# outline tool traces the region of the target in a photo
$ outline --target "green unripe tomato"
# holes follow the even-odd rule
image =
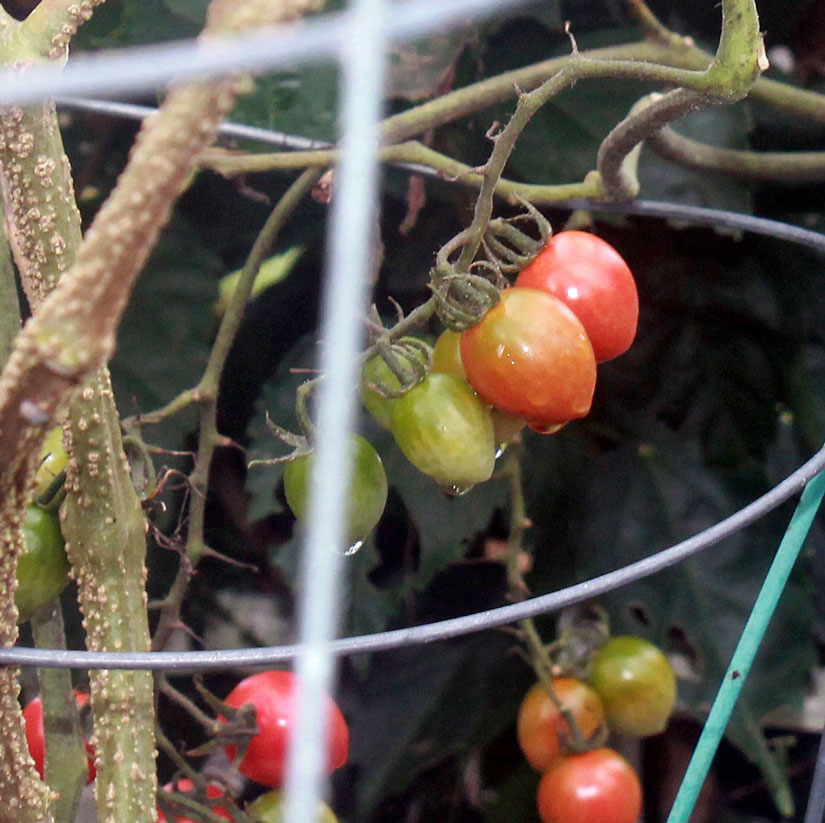
[[[274,790],[261,795],[247,807],[246,811],[250,818],[258,823],[284,823],[285,817],[282,792],[278,790]],[[317,823],[338,823],[338,818],[328,805],[319,801],[318,808]]]
[[[455,493],[462,493],[474,485],[490,478],[495,462],[495,447],[493,425],[489,409],[464,380],[453,375],[441,373],[432,373],[423,381],[414,387],[394,405],[392,420],[392,433],[405,457],[419,470],[435,479],[444,489]]]
[[[347,514],[349,548],[355,551],[376,525],[383,514],[388,492],[387,479],[381,459],[371,444],[362,436],[354,434],[350,438],[352,467]],[[283,477],[287,503],[298,521],[305,522],[308,514],[310,481],[314,457],[314,452],[297,458],[286,464]]]
[[[56,478],[65,470],[68,458],[63,445],[62,432],[62,426],[57,426],[48,431],[41,450],[40,462],[36,472],[33,495],[35,500],[42,498],[50,489]]]
[[[460,346],[461,333],[449,330],[445,330],[438,338],[433,349],[432,372],[451,374],[466,381],[466,373],[461,359]],[[499,452],[519,434],[526,424],[524,420],[494,407],[490,407],[494,430],[494,439]]]
[[[24,523],[27,548],[18,558],[17,581],[15,600],[19,613],[18,622],[26,622],[41,607],[60,594],[68,582],[69,563],[66,556],[64,542],[56,514],[34,505],[28,507]]]
[[[629,736],[640,737],[653,735],[663,731],[672,712],[676,697],[676,678],[668,659],[658,647],[642,638],[631,636],[617,636],[610,639],[596,651],[591,663],[590,682],[603,699],[608,725],[615,731]]]
[[[391,428],[392,409],[399,398],[384,397],[372,388],[369,384],[385,386],[392,389],[399,389],[401,385],[400,381],[380,355],[376,355],[365,364],[362,374],[361,394],[364,405],[369,413],[378,424],[387,430]],[[399,358],[405,367],[413,368],[417,365],[422,366],[426,364],[427,356],[421,349],[409,348],[406,354],[398,354]],[[409,337],[402,338],[399,342],[414,341],[416,345],[420,345],[422,341]]]

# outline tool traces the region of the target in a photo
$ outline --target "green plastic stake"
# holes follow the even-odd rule
[[[819,474],[808,482],[774,558],[733,655],[675,799],[667,823],[687,823],[760,644],[801,549],[825,492],[825,474]]]

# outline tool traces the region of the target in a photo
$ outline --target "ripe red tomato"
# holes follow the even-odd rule
[[[193,782],[187,778],[180,778],[175,786],[172,782],[166,784],[163,789],[170,792],[177,791],[186,794],[192,791],[194,787]],[[211,800],[221,797],[224,793],[222,788],[218,785],[214,783],[208,783],[206,790],[207,798]],[[211,808],[212,813],[231,822],[233,818],[226,809],[220,806],[215,806]],[[175,823],[196,823],[192,818],[187,817],[175,816]],[[167,823],[167,819],[164,813],[158,808],[158,819],[157,823]]]
[[[637,823],[642,807],[642,793],[640,781],[630,764],[616,752],[608,748],[601,748],[584,753],[571,755],[559,759],[541,779],[537,795],[539,815],[544,823]]]
[[[563,302],[544,291],[528,288],[509,288],[502,292],[500,302],[488,312],[479,324],[462,333],[460,346],[462,360],[470,384],[485,401],[508,413],[524,419],[534,428],[541,430],[584,416],[589,412],[596,381],[596,364],[592,347],[582,324]]]
[[[256,723],[259,731],[251,740],[239,767],[241,772],[254,781],[272,787],[281,787],[284,780],[287,757],[295,720],[295,701],[298,685],[297,679],[292,672],[275,670],[256,674],[241,680],[224,701],[236,709],[249,702],[256,707]],[[349,746],[349,730],[345,719],[339,707],[330,696],[328,700],[329,722],[327,733],[327,774],[333,771],[346,763]],[[226,749],[227,757],[235,759],[236,747],[230,744]]]
[[[672,712],[677,692],[675,675],[667,658],[659,648],[642,638],[631,636],[616,636],[608,640],[593,656],[589,680],[602,697],[609,726],[621,734],[639,737],[652,735],[663,731]]]
[[[611,245],[597,236],[584,231],[564,231],[552,237],[533,261],[521,271],[515,282],[515,286],[541,289],[555,295],[570,307],[582,323],[590,339],[597,363],[609,360],[627,351],[635,337],[639,313],[638,295],[634,278],[625,261]]]
[[[569,733],[569,726],[543,685],[537,682],[527,693],[521,705],[517,721],[517,730],[519,745],[527,760],[534,769],[544,773],[563,753],[563,740]],[[557,698],[572,712],[578,728],[586,741],[604,724],[604,711],[600,697],[590,686],[575,678],[557,677],[551,682]]]
[[[26,738],[29,751],[34,761],[36,769],[41,778],[44,779],[45,769],[45,733],[42,700],[39,696],[29,702],[23,710]],[[87,784],[92,782],[96,776],[96,769],[94,763],[94,751],[88,740],[84,742],[88,757],[88,769]],[[74,696],[78,710],[88,702],[89,696],[86,692],[75,691]]]
[[[393,410],[392,433],[403,454],[418,470],[434,478],[445,490],[460,493],[490,478],[495,464],[494,428],[488,408],[466,381],[451,374],[430,373],[427,377],[398,400]]]

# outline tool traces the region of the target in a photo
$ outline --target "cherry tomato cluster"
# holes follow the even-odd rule
[[[597,650],[590,663],[588,682],[570,677],[553,677],[551,694],[541,682],[533,686],[523,699],[517,721],[518,742],[525,757],[532,767],[543,774],[538,788],[537,803],[540,817],[546,823],[636,823],[642,807],[641,784],[630,764],[615,751],[602,745],[607,729],[626,735],[640,737],[656,734],[665,728],[676,698],[675,676],[666,657],[656,646],[638,637],[618,636],[608,640]],[[576,729],[574,736],[568,717],[573,719]]]
[[[363,368],[361,392],[365,407],[379,425],[391,431],[402,453],[417,469],[433,478],[447,493],[461,494],[490,477],[502,448],[514,439],[526,424],[543,433],[555,432],[567,422],[588,414],[595,386],[597,363],[617,356],[629,348],[635,335],[638,316],[638,298],[634,278],[621,256],[605,241],[587,232],[569,231],[552,237],[532,262],[519,273],[514,286],[503,290],[499,301],[477,325],[461,333],[445,330],[431,353],[426,342],[405,336],[392,351],[393,368],[382,353],[371,358]],[[387,498],[387,482],[379,456],[367,441],[356,435],[352,441],[353,470],[348,508],[348,539],[350,548],[357,548],[380,519]],[[284,479],[287,502],[298,520],[306,519],[311,456],[302,455],[287,463]],[[400,375],[409,374],[411,388],[406,389]]]

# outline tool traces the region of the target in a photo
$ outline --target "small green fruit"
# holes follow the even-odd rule
[[[489,410],[465,380],[450,374],[432,373],[395,403],[392,419],[392,433],[405,457],[419,470],[432,477],[444,488],[454,493],[462,493],[474,485],[490,478],[495,462],[494,428]]]
[[[360,435],[351,435],[350,442],[352,468],[347,515],[349,548],[354,551],[363,541],[377,524],[383,514],[388,492],[387,479],[381,459],[370,443]],[[308,453],[286,463],[283,478],[287,502],[297,520],[305,523],[308,513],[310,480],[315,453]]]
[[[281,790],[272,790],[259,797],[247,807],[246,811],[250,818],[258,823],[284,823],[285,819],[283,804],[283,796]],[[338,823],[338,818],[329,806],[319,800],[318,808],[317,823]]]
[[[32,504],[27,510],[24,526],[27,548],[18,558],[17,577],[17,588],[15,592],[15,601],[18,611],[18,622],[27,622],[38,609],[59,595],[68,583],[69,566],[57,515]]]

